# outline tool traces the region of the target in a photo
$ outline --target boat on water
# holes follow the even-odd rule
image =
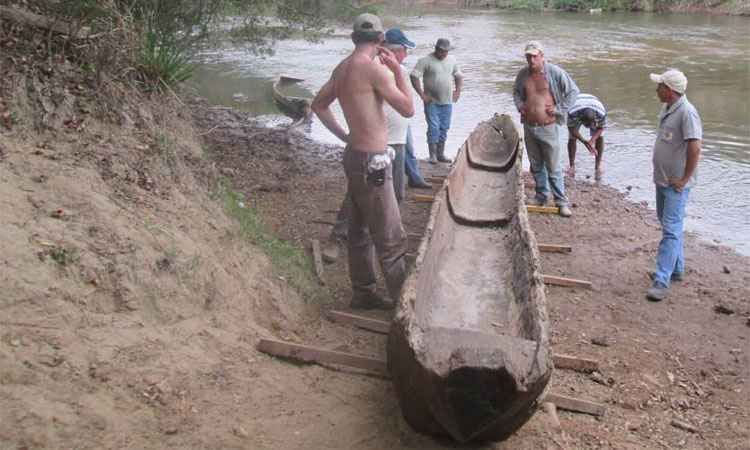
[[[299,97],[284,95],[281,88],[303,81],[303,79],[289,76],[281,75],[274,83],[272,89],[272,96],[281,111],[286,115],[294,120],[293,126],[310,120],[312,115],[311,104],[311,99]]]
[[[416,431],[449,436],[460,442],[504,439],[525,423],[533,414],[550,378],[553,368],[549,339],[548,315],[536,241],[528,221],[521,175],[522,147],[518,131],[509,115],[497,115],[477,126],[463,145],[444,184],[435,197],[425,235],[419,247],[416,263],[404,285],[388,340],[388,365],[405,419]]]

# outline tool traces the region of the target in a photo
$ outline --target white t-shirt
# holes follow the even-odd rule
[[[409,119],[403,116],[386,103],[384,106],[387,122],[388,135],[388,139],[387,143],[390,145],[404,145],[406,142],[406,136],[409,123]],[[402,64],[401,66],[402,76],[405,77],[406,69]],[[411,86],[407,79],[405,80],[407,86]],[[411,88],[409,88],[409,95],[411,95]],[[392,77],[393,75],[389,70],[388,72]]]

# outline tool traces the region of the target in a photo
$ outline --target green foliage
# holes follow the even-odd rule
[[[177,85],[191,76],[190,58],[195,48],[213,30],[224,26],[230,19],[234,29],[231,36],[246,44],[248,48],[260,53],[270,53],[277,40],[299,36],[313,40],[330,31],[326,25],[333,20],[345,20],[372,7],[358,8],[343,0],[58,0],[26,0],[27,9],[69,24],[75,29],[87,27],[99,37],[82,45],[72,45],[69,37],[60,48],[64,52],[68,49],[77,54],[75,59],[88,70],[96,70],[97,79],[101,78],[100,71],[108,71],[112,74],[132,76],[134,66],[148,89]],[[57,51],[57,47],[50,45],[50,51]]]
[[[49,251],[49,256],[57,263],[62,266],[66,266],[76,262],[80,259],[77,253],[74,249],[68,249],[61,247],[56,247]]]
[[[536,11],[542,11],[545,7],[545,0],[510,0],[502,6],[512,9],[516,9]]]
[[[216,195],[222,199],[226,211],[239,222],[241,236],[260,247],[269,258],[275,269],[283,279],[293,287],[306,299],[315,299],[321,296],[321,290],[314,279],[312,261],[306,253],[289,242],[279,239],[270,232],[262,221],[258,212],[245,203],[242,194],[233,191],[226,179],[221,179]]]
[[[166,86],[173,86],[189,79],[194,70],[186,51],[180,48],[177,43],[165,39],[153,30],[148,30],[145,35],[138,57],[138,65],[150,89],[160,89]]]

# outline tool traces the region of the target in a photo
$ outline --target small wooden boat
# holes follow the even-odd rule
[[[311,100],[306,98],[297,97],[284,95],[281,91],[282,87],[302,81],[304,79],[281,75],[273,85],[272,92],[273,98],[283,113],[294,120],[293,126],[306,121],[309,121],[312,115],[311,104]]]
[[[552,373],[546,304],[536,241],[528,222],[521,176],[521,146],[518,132],[509,115],[495,115],[492,119],[479,125],[463,145],[442,188],[435,197],[425,236],[420,245],[415,266],[405,283],[388,340],[388,364],[405,419],[415,430],[435,434],[446,434],[459,441],[504,439],[525,423],[534,411]]]

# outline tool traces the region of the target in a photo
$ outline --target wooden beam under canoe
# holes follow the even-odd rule
[[[541,252],[554,253],[568,253],[572,252],[572,247],[567,245],[547,244],[538,244],[538,247]]]
[[[559,207],[544,206],[530,205],[526,205],[527,211],[530,212],[538,213],[555,214],[559,214]]]
[[[599,369],[598,361],[592,359],[575,357],[570,355],[560,354],[555,354],[553,357],[553,362],[556,369],[568,369],[583,372],[592,372]]]
[[[269,355],[287,358],[309,363],[322,363],[337,364],[371,371],[383,375],[388,375],[387,365],[385,360],[372,358],[354,354],[329,350],[286,342],[267,339],[261,339],[257,346],[258,350]]]
[[[418,194],[414,194],[412,199],[416,202],[423,203],[430,203],[434,201],[434,196],[430,195]]]
[[[326,315],[333,321],[339,323],[350,324],[360,328],[375,332],[382,334],[388,334],[390,327],[390,322],[352,314],[333,310]]]
[[[554,403],[557,408],[569,411],[589,414],[595,416],[603,416],[606,411],[606,406],[601,404],[596,403],[552,393],[545,397],[544,401]]]
[[[543,275],[544,281],[545,284],[569,287],[573,287],[592,288],[592,283],[588,281],[549,275]]]

